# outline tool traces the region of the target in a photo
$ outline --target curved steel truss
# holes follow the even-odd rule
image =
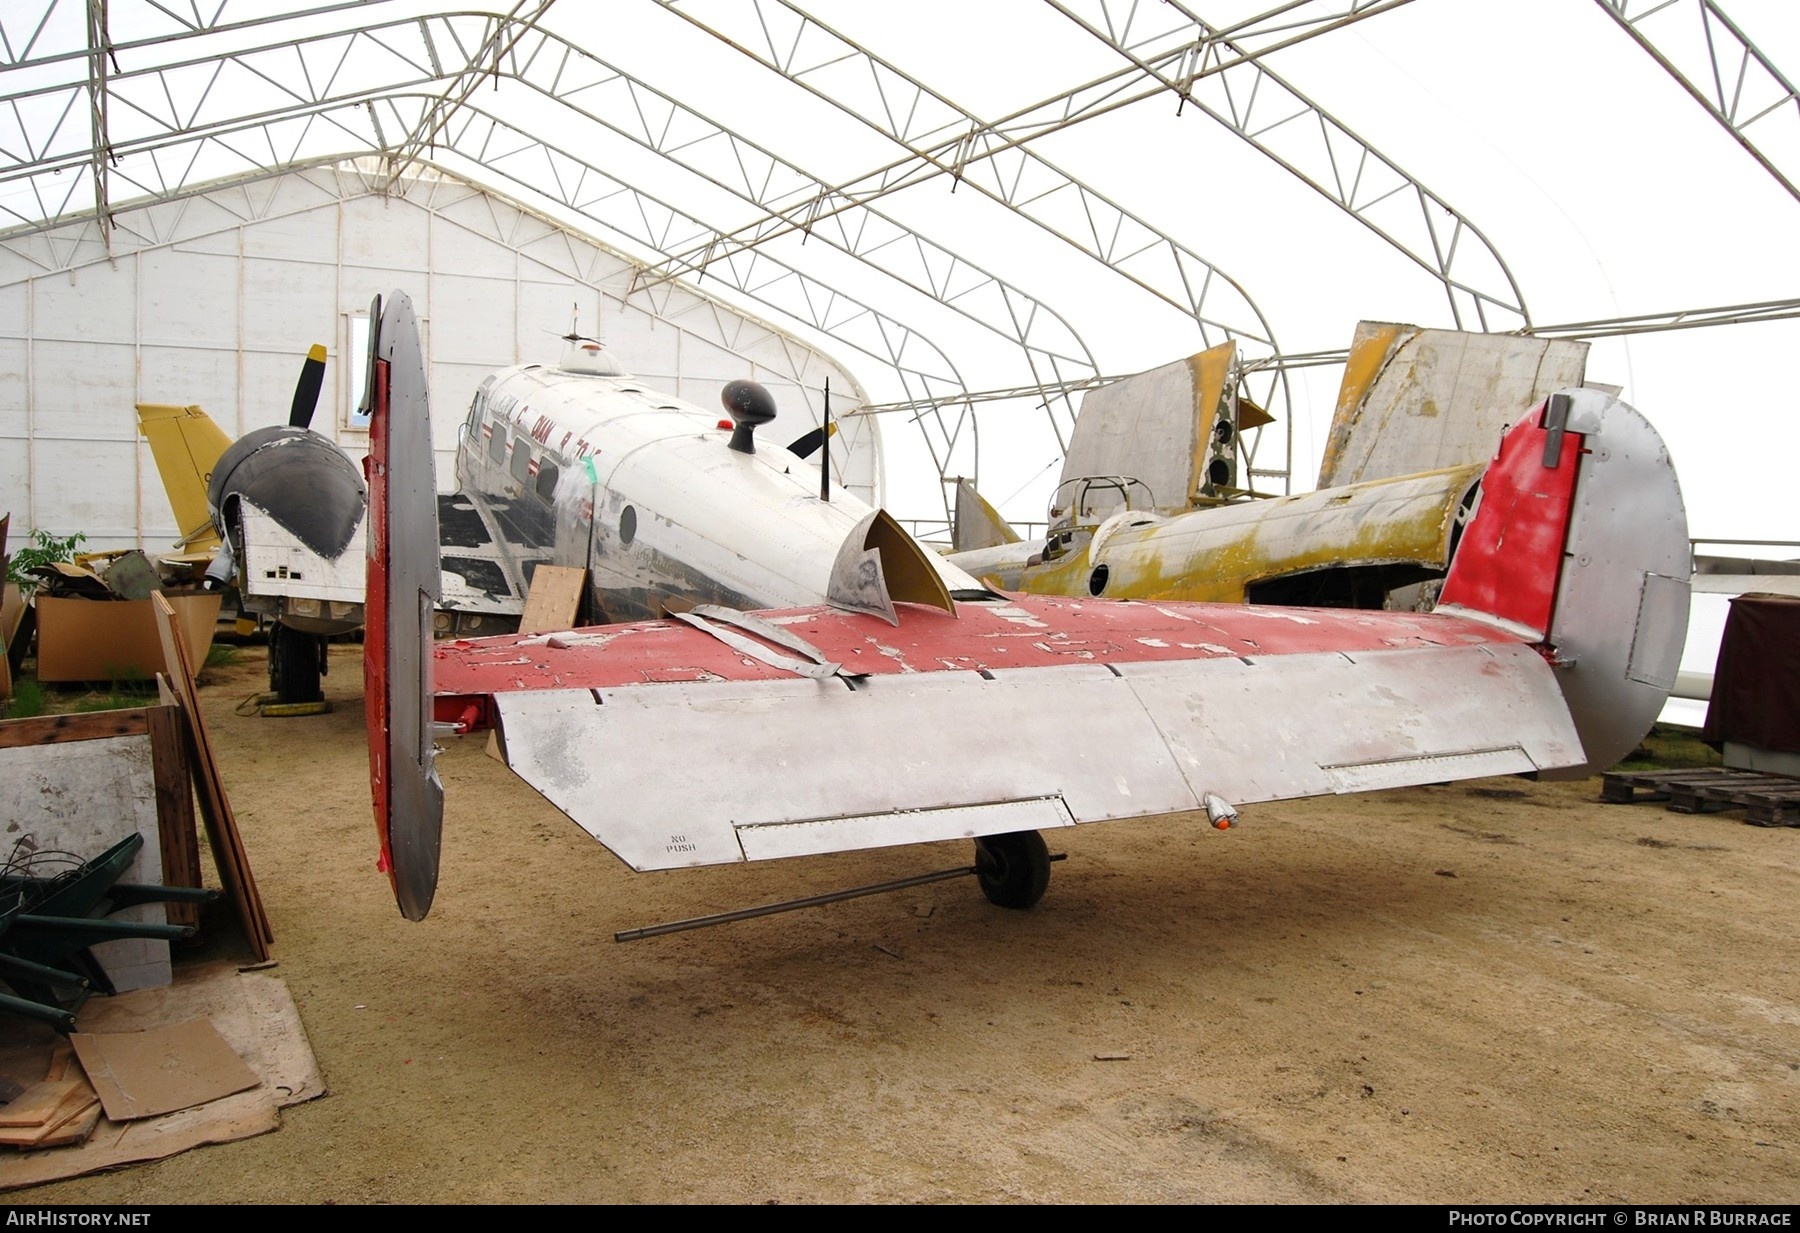
[[[396,183],[421,162],[488,184],[623,246],[643,264],[635,293],[654,298],[667,279],[704,279],[763,315],[853,348],[892,375],[885,402],[911,408],[941,473],[980,476],[976,406],[1037,407],[1050,442],[1064,444],[1075,392],[1102,380],[1103,361],[1083,335],[1076,291],[1002,272],[934,216],[906,208],[926,182],[965,188],[1038,243],[1086,261],[1115,315],[1173,313],[1190,325],[1194,348],[1234,337],[1265,387],[1249,393],[1279,416],[1287,409],[1286,377],[1273,327],[1245,286],[1179,236],[1043,155],[1043,138],[1153,99],[1196,115],[1195,133],[1224,129],[1357,222],[1441,286],[1449,323],[1467,329],[1532,330],[1525,299],[1502,258],[1475,223],[1269,67],[1285,49],[1406,6],[1413,0],[1289,0],[1227,27],[1209,23],[1183,0],[1045,0],[1045,19],[1081,33],[1095,53],[1078,79],[1000,117],[985,116],[791,0],[642,0],[631,12],[738,64],[865,135],[866,144],[825,157],[806,142],[760,140],[605,55],[619,11],[535,0],[449,12],[415,0],[14,0],[0,8],[0,221],[6,241],[46,268],[75,265],[108,248],[120,204],[180,201],[219,185],[351,157]],[[1711,0],[1596,0],[1798,197],[1778,130],[1800,118],[1793,88]],[[1698,28],[1706,56],[1672,44]],[[1663,13],[1691,9],[1698,19],[1682,25]]]

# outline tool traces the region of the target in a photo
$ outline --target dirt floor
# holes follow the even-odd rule
[[[1029,1203],[1691,1203],[1800,1201],[1800,830],[1748,827],[1737,813],[1684,817],[1655,804],[1601,805],[1598,780],[1548,786],[1506,779],[1248,809],[1239,828],[1221,835],[1190,816],[1087,828],[1051,838],[1066,856],[1037,910],[996,909],[967,877],[745,923],[617,945],[614,931],[965,864],[971,854],[955,844],[680,873],[634,875],[467,739],[440,758],[448,799],[442,884],[427,922],[405,922],[374,865],[355,647],[334,650],[327,717],[267,720],[233,713],[263,682],[260,648],[207,672],[202,694],[221,766],[276,933],[276,953],[331,1092],[284,1112],[278,1133],[6,1196],[10,1203],[440,1202]]]

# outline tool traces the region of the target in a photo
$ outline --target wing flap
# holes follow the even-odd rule
[[[1582,748],[1551,668],[1533,648],[1516,642],[1118,666],[1123,678],[1131,682],[1183,770],[1196,800],[1209,791],[1240,804],[1563,767],[1582,762]]]
[[[1197,810],[1210,792],[1234,805],[1580,764],[1583,753],[1548,664],[1524,644],[1475,645],[1158,662],[886,675],[847,684],[841,680],[710,681],[497,694],[495,701],[510,766],[634,869],[650,870],[929,841]]]
[[[934,809],[893,811],[850,817],[738,826],[737,833],[746,860],[761,860],[963,838],[1021,831],[1045,830],[1076,825],[1066,806],[1056,797]]]

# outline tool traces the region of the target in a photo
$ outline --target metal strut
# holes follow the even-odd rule
[[[972,865],[918,875],[907,878],[722,913],[616,932],[613,938],[620,943],[750,919],[882,893],[977,874],[978,866]],[[1066,852],[1049,855],[1051,863],[1066,860]]]

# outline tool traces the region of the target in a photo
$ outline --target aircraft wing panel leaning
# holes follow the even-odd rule
[[[1289,609],[1280,619],[1254,609],[1021,599],[1005,605],[961,604],[956,619],[905,605],[898,631],[866,616],[805,608],[777,617],[832,661],[868,675],[804,678],[737,655],[702,632],[668,622],[604,629],[602,643],[578,635],[459,644],[437,650],[439,691],[492,698],[509,766],[636,870],[649,870],[969,837],[1198,810],[1210,793],[1232,805],[1577,765],[1584,755],[1550,666],[1533,647],[1468,621],[1412,615]]]

